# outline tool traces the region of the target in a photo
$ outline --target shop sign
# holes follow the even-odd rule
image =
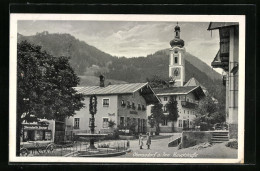
[[[48,129],[47,125],[46,127],[42,126],[24,126],[24,129],[39,130],[47,130]]]

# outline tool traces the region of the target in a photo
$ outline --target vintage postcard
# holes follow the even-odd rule
[[[245,58],[245,16],[241,15],[127,15],[85,14],[22,14],[10,13],[10,67],[9,146],[9,162],[33,162],[114,163],[244,163],[244,124]]]

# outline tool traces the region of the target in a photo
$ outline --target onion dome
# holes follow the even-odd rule
[[[174,38],[174,39],[170,41],[170,42],[171,47],[178,46],[176,47],[181,47],[181,49],[184,45],[184,41],[183,40],[178,38]]]
[[[175,28],[175,32],[178,31],[180,31],[180,27],[177,25]]]
[[[178,22],[176,27],[175,25],[175,34],[176,34],[174,39],[170,41],[170,44],[172,48],[176,46],[182,48],[184,46],[184,42],[181,38],[180,40],[180,27],[178,26]]]

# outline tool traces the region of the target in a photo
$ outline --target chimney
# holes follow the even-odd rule
[[[102,75],[98,76],[100,77],[100,87],[104,87],[105,85],[104,80],[105,82],[105,77]]]

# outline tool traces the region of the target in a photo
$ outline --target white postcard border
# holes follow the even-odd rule
[[[245,93],[245,15],[140,15],[118,14],[31,14],[20,14],[12,13],[10,16],[10,46],[9,53],[10,51],[9,64],[10,67],[9,72],[9,162],[48,162],[52,163],[55,162],[78,163],[102,163],[125,163],[244,163],[244,109]],[[204,159],[192,158],[102,158],[102,160],[99,158],[66,157],[17,157],[16,154],[16,100],[17,80],[16,76],[17,66],[17,20],[76,20],[109,21],[166,21],[173,22],[171,21],[188,22],[239,22],[239,89],[238,122],[238,159],[223,159],[225,158],[218,159],[210,158]]]

